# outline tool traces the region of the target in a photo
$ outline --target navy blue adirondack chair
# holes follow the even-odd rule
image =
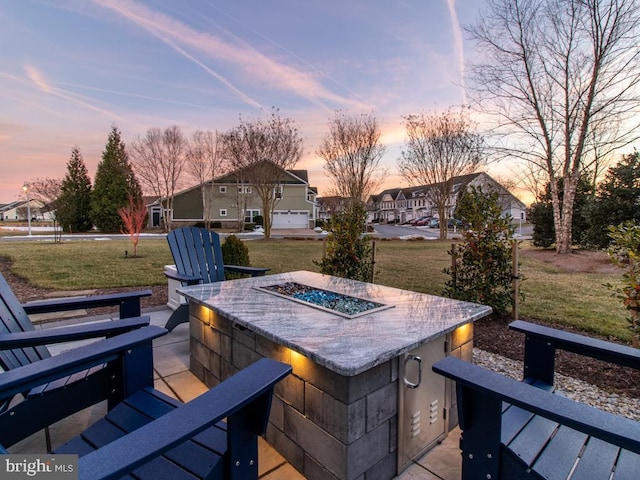
[[[22,305],[12,291],[5,278],[0,273],[0,358],[0,366],[6,373],[52,357],[46,345],[93,338],[110,337],[148,325],[150,317],[141,317],[140,298],[152,295],[150,290],[95,296],[34,302]],[[47,414],[52,423],[67,416],[70,405],[86,407],[106,399],[108,388],[105,384],[106,371],[97,368],[74,374],[75,375],[41,383],[19,392],[25,401],[12,405],[13,396],[0,396],[0,418],[11,418],[23,420],[22,426],[6,433],[15,441],[39,430],[36,422],[32,424],[29,411],[48,410]],[[36,330],[30,320],[28,314],[55,312],[99,307],[119,306],[119,320]]]
[[[249,275],[253,277],[265,275],[269,268],[228,265],[224,265],[219,234],[203,228],[191,227],[183,227],[170,232],[167,236],[168,243],[174,260],[177,272],[165,271],[165,275],[169,278],[180,281],[183,286],[205,283],[213,283],[225,280],[225,272],[231,272]],[[173,313],[165,326],[170,332],[179,324],[188,322],[188,305],[182,304]]]
[[[510,328],[525,334],[524,379],[520,382],[449,356],[433,365],[434,371],[456,381],[462,452],[462,480],[483,479],[551,479],[594,480],[611,478],[615,480],[640,478],[640,423],[574,401],[554,392],[555,350],[564,350],[640,370],[640,350],[521,321],[510,323]]]
[[[276,383],[290,373],[291,366],[268,359],[261,359],[187,404],[183,404],[153,389],[153,373],[152,340],[167,333],[164,328],[149,326],[109,338],[0,374],[0,397],[9,397],[60,377],[105,364],[110,375],[106,379],[109,390],[109,412],[80,435],[54,450],[55,454],[79,454],[79,478],[92,480],[126,478],[158,480],[167,479],[216,479],[249,480],[258,478],[257,437],[265,432],[270,411],[273,390]],[[0,419],[0,454],[6,453],[15,440],[12,430],[24,428],[22,420],[3,415]],[[44,424],[50,420],[49,407],[40,405],[23,413],[33,416],[32,422]],[[0,337],[0,348],[5,347]]]

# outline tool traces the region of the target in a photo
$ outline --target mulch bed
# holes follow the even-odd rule
[[[640,370],[636,370],[611,364],[587,357],[561,351],[556,355],[556,371],[572,377],[580,379],[610,392],[627,395],[636,398],[640,398]],[[513,319],[501,317],[492,316],[479,320],[474,325],[474,346],[490,352],[516,360],[522,361],[524,354],[524,334],[509,330],[508,325]],[[576,333],[583,333],[566,326],[543,322],[536,320],[535,323]]]
[[[613,393],[622,393],[635,398],[640,398],[640,371],[613,365],[593,359],[565,352],[559,352],[556,361],[556,368],[558,372],[583,380]],[[516,360],[523,360],[524,335],[508,329],[509,318],[491,316],[476,322],[474,326],[474,343],[478,348]],[[10,272],[8,262],[0,256],[0,270],[21,302],[40,299],[53,290],[36,287]],[[153,295],[142,299],[142,308],[165,305],[167,301],[167,285],[152,287]],[[574,265],[581,264],[583,269],[598,266],[599,270],[610,267],[605,265],[600,255],[584,254],[579,262],[570,262]],[[141,288],[97,289],[96,294],[136,290]],[[535,321],[537,323],[555,328],[569,330],[567,326]],[[559,258],[547,255],[550,262],[565,262],[569,260],[566,256]],[[115,310],[107,308],[92,310],[92,314],[103,313]],[[541,258],[545,255],[536,250],[534,254]],[[588,262],[583,261],[589,256]]]

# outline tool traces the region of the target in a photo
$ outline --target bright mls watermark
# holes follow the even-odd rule
[[[10,455],[0,455],[0,479],[5,480],[41,479],[54,480],[78,480],[78,455],[28,455],[10,454]]]

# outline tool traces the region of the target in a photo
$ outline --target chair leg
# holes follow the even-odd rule
[[[187,323],[189,320],[189,313],[188,304],[181,304],[171,315],[166,324],[165,327],[169,332],[173,330],[176,326],[183,323]]]

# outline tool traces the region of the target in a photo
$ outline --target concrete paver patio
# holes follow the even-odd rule
[[[170,333],[154,341],[154,354],[155,388],[184,402],[191,400],[205,391],[206,387],[189,370],[189,350],[188,325],[184,324],[179,326]],[[398,480],[413,480],[417,479],[434,480],[459,480],[461,476],[461,460],[459,446],[459,432],[457,428],[438,446],[413,463],[410,467],[397,477]],[[273,448],[260,437],[259,448],[259,473],[261,479],[272,480],[295,480],[304,478]],[[54,425],[50,428],[52,444],[55,447],[83,430],[104,415],[106,407],[103,402]],[[40,432],[15,445],[9,450],[13,453],[36,453],[45,452],[44,432]],[[151,317],[151,324],[163,327],[172,311],[163,308],[143,312]],[[42,324],[41,328],[71,323],[78,320],[66,319],[61,321]],[[53,354],[76,346],[79,342],[73,345],[55,346],[49,348]]]

